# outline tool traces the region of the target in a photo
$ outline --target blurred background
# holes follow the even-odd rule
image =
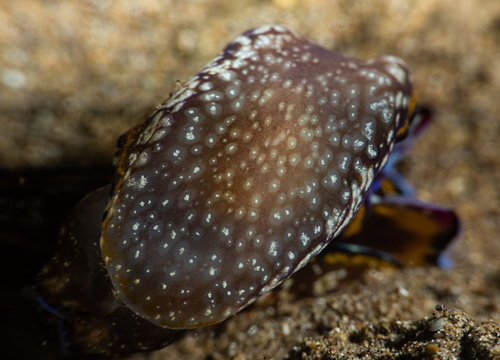
[[[1,300],[10,325],[24,312],[17,302],[17,291],[24,286],[51,254],[59,224],[73,203],[85,192],[106,183],[117,138],[147,115],[175,89],[176,80],[185,81],[195,74],[233,38],[248,28],[264,24],[282,24],[295,29],[309,39],[329,49],[365,59],[384,54],[402,57],[411,69],[419,101],[432,109],[435,123],[402,165],[402,170],[423,200],[454,208],[463,220],[463,234],[452,250],[456,270],[429,276],[427,286],[440,282],[449,283],[447,302],[482,320],[500,320],[500,306],[497,302],[500,289],[500,2],[496,0],[254,0],[229,1],[225,0],[99,0],[79,1],[3,0],[0,4],[0,237],[2,268],[7,277]],[[429,295],[432,301],[407,315],[413,319],[428,315],[438,300]]]

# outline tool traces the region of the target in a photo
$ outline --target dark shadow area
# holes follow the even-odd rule
[[[61,356],[57,332],[57,319],[48,315],[29,294],[27,288],[43,264],[49,260],[53,253],[61,223],[77,201],[91,191],[110,182],[111,164],[96,164],[86,166],[64,166],[55,168],[23,169],[18,170],[0,169],[0,264],[3,277],[0,295],[0,321],[2,325],[0,332],[1,345],[0,358],[8,358],[14,353],[16,358],[31,359],[55,359]]]

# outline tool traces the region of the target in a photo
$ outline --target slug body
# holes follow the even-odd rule
[[[101,231],[102,255],[118,298],[138,315],[161,327],[181,329],[218,323],[247,306],[305,265],[342,231],[362,204],[374,179],[387,161],[396,139],[406,128],[413,94],[408,69],[400,59],[387,56],[365,61],[331,52],[280,26],[266,26],[247,31],[228,44],[221,54],[165,102],[144,122],[124,135],[118,155],[112,195]]]
[[[362,251],[377,256],[385,251],[402,264],[437,262],[442,251],[458,232],[458,219],[452,211],[416,201],[412,191],[391,166],[409,147],[428,122],[421,111],[414,117],[415,100],[408,70],[402,60],[387,55],[366,61],[328,51],[282,26],[265,26],[247,31],[228,44],[224,51],[160,106],[151,116],[120,138],[111,186],[96,190],[75,207],[62,227],[57,254],[40,272],[32,289],[41,304],[60,318],[63,343],[71,352],[117,355],[161,348],[174,340],[181,330],[218,323],[240,311],[304,266],[331,242],[331,251],[381,248],[379,252]],[[319,259],[328,269],[332,262]],[[421,223],[427,223],[428,232],[422,231]]]

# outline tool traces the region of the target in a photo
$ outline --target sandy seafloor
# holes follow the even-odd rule
[[[0,5],[0,167],[11,169],[85,165],[111,161],[117,137],[148,113],[174,89],[176,80],[186,81],[218,53],[229,40],[250,27],[273,23],[290,26],[326,48],[363,58],[389,53],[405,59],[411,69],[420,102],[432,107],[436,121],[402,165],[402,171],[415,186],[421,199],[454,208],[462,218],[463,232],[451,251],[455,266],[450,270],[428,267],[368,271],[361,280],[332,293],[291,301],[285,292],[259,302],[252,307],[218,326],[191,331],[175,344],[156,352],[130,356],[134,359],[357,359],[449,359],[500,358],[500,2],[496,0],[384,0],[362,1],[340,0],[264,0],[76,1],[4,0]]]

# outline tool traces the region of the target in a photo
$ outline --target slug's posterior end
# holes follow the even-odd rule
[[[70,317],[77,313],[107,314],[118,306],[118,301],[114,295],[107,271],[100,256],[99,239],[100,229],[107,199],[109,195],[109,185],[96,190],[88,195],[77,204],[69,214],[61,229],[58,247],[54,256],[41,270],[35,279],[32,291],[42,304],[52,312],[61,317]]]

